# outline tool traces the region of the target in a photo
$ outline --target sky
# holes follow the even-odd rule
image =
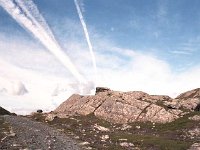
[[[200,0],[150,0],[152,1],[141,0],[77,0],[79,6],[86,26],[95,59],[93,59],[74,1],[75,0],[33,0],[30,7],[28,3],[25,8],[30,8],[30,13],[14,13],[22,16],[21,22],[14,19],[4,7],[3,1],[10,2],[18,6],[18,0],[0,0],[0,105],[11,111],[21,114],[25,114],[37,109],[52,110],[74,93],[87,94],[94,94],[94,86],[103,86],[108,87],[114,90],[127,91],[142,91],[152,94],[168,95],[174,97],[185,91],[200,87],[200,63],[199,59],[200,53],[200,14],[199,10]],[[95,72],[93,60],[96,61],[97,70]]]

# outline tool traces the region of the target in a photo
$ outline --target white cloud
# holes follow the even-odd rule
[[[23,112],[29,113],[34,110],[38,109],[42,109],[50,111],[60,104],[60,103],[68,98],[71,94],[76,93],[82,93],[81,89],[83,86],[83,89],[88,91],[83,91],[85,94],[89,92],[87,88],[89,85],[84,86],[78,83],[74,82],[72,85],[72,81],[69,80],[70,78],[57,77],[56,75],[50,75],[33,71],[26,69],[19,68],[0,59],[0,90],[4,92],[0,92],[0,105],[12,111],[19,113]],[[28,92],[23,94],[21,93],[25,86]],[[55,90],[58,86],[59,88],[57,92],[55,96]]]
[[[55,57],[38,44],[30,42],[18,37],[18,41],[15,37],[11,40],[2,35],[0,38],[0,76],[1,80],[0,85],[0,104],[4,107],[19,113],[26,113],[38,109],[51,110],[69,97],[73,93],[88,93],[92,86],[93,88],[93,83],[89,83],[88,85],[79,85],[72,76],[55,58]],[[138,50],[126,49],[118,47],[111,41],[102,36],[92,32],[92,40],[94,43],[94,49],[97,62],[97,86],[105,86],[115,90],[128,91],[140,90],[152,94],[166,94],[171,96],[175,96],[181,92],[195,88],[200,87],[200,82],[199,78],[200,74],[200,66],[197,65],[190,69],[176,74],[169,63],[150,53],[143,53]],[[81,28],[74,25],[72,32],[73,40],[69,40],[63,36],[61,41],[66,41],[62,46],[67,50],[66,52],[80,72],[87,78],[87,80],[93,81],[94,75],[90,53],[84,40],[82,43],[80,39]],[[27,89],[28,93],[23,95],[14,95],[7,92],[10,88],[6,86],[13,81],[24,84],[22,85]],[[77,27],[77,31],[73,29]],[[77,39],[74,37],[78,36]]]
[[[188,51],[182,50],[173,50],[175,51],[170,51],[170,53],[177,54],[187,55],[191,55],[193,53]]]
[[[105,86],[115,90],[126,91],[141,90],[153,94],[166,94],[171,96],[175,96],[181,92],[195,88],[200,87],[200,79],[199,81],[200,71],[199,66],[194,67],[187,71],[175,74],[168,63],[158,58],[154,55],[149,53],[142,53],[135,50],[119,48],[112,45],[104,40],[103,44],[100,41],[95,53],[97,60],[98,71],[97,76],[97,86]],[[31,67],[27,69],[20,68],[4,61],[1,59],[0,64],[0,77],[6,79],[7,82],[14,81],[22,82],[28,91],[29,93],[19,96],[0,93],[0,102],[2,106],[16,112],[20,113],[29,112],[39,108],[51,110],[69,97],[73,93],[78,93],[82,92],[85,93],[87,92],[82,90],[90,90],[93,85],[79,85],[69,74],[65,74],[62,69],[55,67],[54,62],[54,58],[51,57],[46,53],[42,56],[43,60],[50,59],[49,63],[45,63],[41,60],[39,58],[37,64],[42,64],[43,72],[39,72]],[[76,63],[80,69],[86,75],[88,79],[93,76],[93,71],[89,53],[85,47],[81,44],[74,42],[68,48],[76,48],[76,53],[71,52],[71,56],[73,53],[73,58],[77,58]],[[15,59],[21,62],[22,65],[25,60],[20,58],[20,55],[16,55]],[[34,60],[34,51],[30,51],[33,55],[28,56],[30,60]],[[53,66],[54,73],[48,73],[48,68]],[[27,54],[20,48],[21,56]],[[0,90],[4,88],[3,82],[1,82]],[[7,56],[3,53],[0,53],[0,57]],[[30,66],[34,66],[35,62],[29,64]],[[16,49],[19,49],[18,45],[14,45]],[[44,53],[44,51],[39,50],[38,53]],[[104,51],[98,47],[105,48]],[[10,58],[14,58],[14,54]],[[25,48],[28,45],[24,44]]]
[[[14,35],[12,40],[7,39],[2,35],[0,38],[0,105],[8,109],[13,112],[26,114],[36,110],[37,109],[52,110],[62,102],[74,93],[86,94],[93,93],[94,86],[91,78],[87,75],[88,79],[90,79],[87,85],[82,84],[78,83],[76,79],[70,74],[68,70],[64,67],[56,60],[54,56],[44,49],[40,45],[34,44],[30,41],[26,41],[21,37],[16,38]],[[83,72],[84,74],[92,72],[92,64],[88,63],[89,56],[82,44],[75,43],[71,42],[67,47],[70,51],[69,50],[70,54],[76,63]],[[28,93],[20,95],[23,89],[27,89]]]

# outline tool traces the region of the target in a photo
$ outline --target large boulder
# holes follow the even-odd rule
[[[84,115],[93,114],[97,117],[108,121],[114,123],[121,123],[121,124],[139,121],[145,122],[149,121],[152,122],[163,123],[170,122],[178,118],[182,115],[182,111],[178,110],[171,110],[166,109],[163,105],[160,105],[156,102],[161,101],[166,101],[171,98],[167,96],[152,96],[146,93],[140,91],[128,92],[123,92],[111,91],[109,88],[104,90],[97,90],[97,94],[93,96],[83,96],[76,94],[72,95],[69,99],[62,103],[54,112],[58,116],[63,116]]]
[[[111,91],[109,88],[103,87],[96,87],[96,94],[103,92],[106,92]]]

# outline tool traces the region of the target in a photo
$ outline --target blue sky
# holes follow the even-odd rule
[[[188,64],[193,65],[200,62],[198,61],[199,53],[199,40],[200,27],[199,29],[200,22],[199,1],[195,0],[191,1],[187,0],[179,0],[175,1],[171,0],[154,0],[150,1],[142,0],[114,0],[104,1],[82,0],[84,11],[84,16],[88,25],[88,29],[91,34],[91,38],[93,41],[95,47],[95,35],[93,38],[93,32],[97,33],[100,37],[110,40],[118,46],[124,48],[153,53],[159,57],[169,62],[173,67],[174,71],[178,71],[184,67],[187,69]],[[75,33],[67,30],[64,25],[58,25],[60,21],[61,24],[64,19],[69,19],[75,23],[79,24],[79,19],[74,6],[73,0],[60,0],[59,3],[54,0],[34,0],[40,11],[45,18],[55,34],[56,37],[62,45],[64,37],[71,38]],[[0,9],[0,15],[1,19],[0,26],[1,26],[0,31],[5,33],[8,35],[13,36],[13,32],[16,34],[20,34],[21,37],[25,37],[33,40],[29,33],[28,33],[22,28],[2,9]],[[79,38],[83,35],[79,34],[72,38]],[[85,42],[83,38],[80,42]]]
[[[199,59],[200,53],[200,13],[199,8],[200,4],[200,0],[153,0],[149,1],[145,0],[78,0],[85,20],[97,62],[97,75],[95,79],[92,64],[91,57],[79,17],[73,0],[33,0],[41,15],[44,18],[63,52],[70,58],[77,69],[88,81],[95,81],[97,86],[107,86],[113,89],[125,91],[130,90],[142,90],[154,94],[166,94],[174,96],[185,90],[200,87],[200,81],[198,77],[200,74],[200,63]],[[67,91],[78,92],[80,88],[76,80],[70,72],[68,68],[64,67],[60,62],[52,53],[48,51],[44,44],[37,39],[31,32],[20,25],[0,6],[0,61],[2,69],[0,76],[1,81],[0,89],[6,89],[3,84],[16,80],[23,84],[29,89],[30,93],[38,88],[39,84],[35,84],[38,80],[48,76],[53,82],[52,86],[49,85],[51,81],[45,80],[43,89],[45,94],[51,89],[45,89],[46,86],[53,87],[62,93]],[[32,76],[33,84],[28,82],[30,77],[22,72],[24,72]],[[65,82],[70,84],[70,90],[61,83]],[[12,74],[14,69],[15,76],[8,75],[8,72]]]
[[[195,0],[191,1],[187,0],[179,0],[175,1],[169,0],[154,0],[150,1],[142,0],[114,0],[104,1],[82,0],[84,11],[83,13],[86,20],[92,41],[95,47],[95,36],[93,32],[97,33],[100,36],[111,41],[120,47],[137,50],[154,54],[169,62],[173,67],[175,72],[184,66],[199,63],[198,58],[199,44],[200,22],[199,1]],[[69,19],[75,23],[79,24],[79,19],[74,6],[73,0],[60,0],[59,2],[55,2],[55,0],[34,0],[35,3],[42,14],[45,18],[60,42],[62,44],[63,40],[74,38],[78,39],[82,42],[85,42],[81,34],[79,35],[74,35],[73,31],[68,31],[62,24],[62,20]],[[17,32],[22,37],[30,39],[28,40],[33,40],[29,33],[28,33],[22,28],[2,9],[0,9],[0,15],[1,19],[0,26],[0,31],[8,35],[13,36],[12,33]]]

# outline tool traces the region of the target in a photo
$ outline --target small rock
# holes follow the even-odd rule
[[[45,121],[52,121],[56,118],[58,117],[54,114],[48,114],[45,119]]]
[[[19,144],[15,144],[15,143],[11,146],[16,147],[20,147],[22,145]]]
[[[119,139],[119,141],[127,141],[127,139]]]
[[[14,133],[12,133],[7,136],[13,137],[17,135]]]
[[[141,127],[140,126],[136,126],[136,129],[140,129]]]
[[[84,149],[90,150],[93,148],[91,147],[87,147]]]
[[[109,139],[109,135],[103,135],[102,134],[101,139],[105,141],[105,140]]]
[[[94,128],[95,128],[99,130],[99,131],[103,131],[106,132],[110,131],[110,129],[96,124],[95,123]]]
[[[126,147],[131,147],[135,145],[133,143],[123,142],[119,144],[121,145],[119,146]]]
[[[193,117],[189,117],[190,120],[196,121],[200,121],[200,116],[198,115],[194,115]]]
[[[78,136],[73,137],[76,139],[77,139],[81,138]]]
[[[121,130],[124,130],[122,131],[132,128],[132,126],[127,124],[123,124]]]
[[[79,145],[89,145],[90,143],[86,141],[84,142],[79,143]]]

